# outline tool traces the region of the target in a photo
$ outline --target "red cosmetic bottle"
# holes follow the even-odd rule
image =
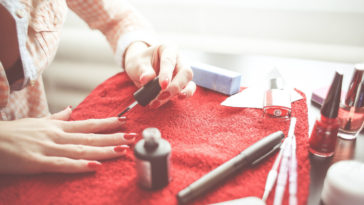
[[[309,139],[309,151],[313,154],[322,157],[331,157],[334,153],[339,128],[338,113],[338,108],[339,110],[341,92],[343,76],[341,73],[337,72],[336,73],[329,90],[322,107],[321,108],[321,117],[316,121]]]
[[[344,103],[339,107],[339,114],[338,118],[339,118],[340,127],[339,131],[341,131],[339,137],[346,139],[356,139],[356,132],[360,132],[360,128],[361,128],[364,121],[364,64],[356,64],[354,72]]]
[[[289,118],[290,117],[291,109],[291,100],[289,91],[287,91],[284,87],[283,79],[281,77],[277,77],[275,78],[271,78],[270,80],[270,84],[269,89],[265,92],[263,110],[265,114],[269,114],[267,115],[273,117],[285,118]]]

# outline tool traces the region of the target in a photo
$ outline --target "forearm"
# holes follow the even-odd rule
[[[100,30],[108,40],[115,54],[116,60],[118,64],[123,65],[123,57],[125,54],[125,50],[129,47],[131,43],[138,41],[142,41],[149,45],[153,45],[157,41],[152,27],[146,19],[141,15],[128,3],[124,1],[117,1],[95,0],[91,1],[71,0],[67,0],[68,6],[88,24],[90,28]]]

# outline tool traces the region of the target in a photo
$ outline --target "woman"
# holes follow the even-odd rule
[[[61,172],[70,173],[95,171],[101,165],[100,160],[122,156],[129,149],[128,145],[134,142],[136,133],[96,134],[91,134],[116,129],[127,121],[125,117],[115,117],[104,119],[93,119],[81,121],[68,121],[72,111],[70,107],[58,113],[49,115],[41,75],[42,71],[49,66],[55,55],[58,46],[60,33],[67,11],[67,6],[87,22],[90,28],[100,30],[108,40],[120,64],[137,87],[142,86],[158,75],[162,90],[159,96],[149,104],[153,108],[157,108],[173,97],[185,98],[192,96],[197,86],[192,81],[192,70],[180,61],[177,50],[174,46],[161,45],[155,40],[152,29],[144,19],[126,2],[101,0],[54,0],[50,1],[46,0],[0,0],[0,120],[0,173],[27,174],[49,172]]]

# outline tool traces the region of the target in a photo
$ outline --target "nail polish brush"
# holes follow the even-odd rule
[[[155,78],[139,89],[133,94],[135,101],[120,113],[118,116],[119,117],[123,115],[127,112],[129,111],[138,104],[145,106],[149,104],[159,93],[161,90],[161,88],[159,82],[159,77],[157,77]]]

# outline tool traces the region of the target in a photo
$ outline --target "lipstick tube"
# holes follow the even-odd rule
[[[320,112],[321,112],[321,117],[316,121],[309,139],[309,151],[313,154],[322,157],[329,157],[334,154],[338,131],[339,131],[339,122],[337,117],[340,103],[341,92],[343,76],[340,72],[336,72],[333,80]]]
[[[283,79],[279,77],[275,78],[271,78],[270,81],[270,85],[269,89],[265,92],[263,109],[264,113],[270,115],[268,116],[277,117],[283,117],[281,118],[289,117],[291,112],[291,102],[290,93],[286,90],[284,88],[283,83]]]

